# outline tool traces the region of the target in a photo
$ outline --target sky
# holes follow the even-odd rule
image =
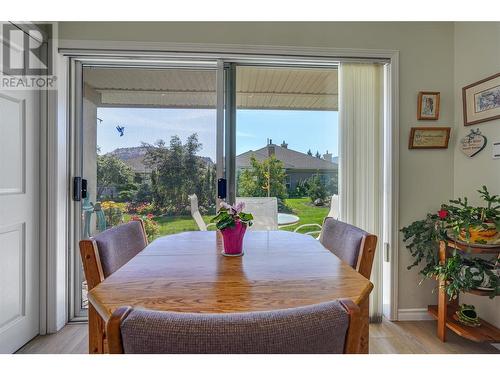
[[[112,151],[117,148],[139,146],[141,142],[152,143],[159,139],[164,139],[168,145],[171,136],[177,134],[183,142],[191,133],[197,133],[199,140],[204,146],[198,155],[211,157],[215,161],[216,123],[216,109],[117,108],[98,108],[97,117],[102,120],[97,123],[97,142],[102,154]],[[250,150],[256,150],[265,146],[268,138],[278,145],[285,141],[290,149],[306,153],[310,148],[314,155],[318,151],[322,154],[329,152],[334,156],[338,156],[338,119],[337,112],[327,111],[256,110],[246,110],[237,110],[237,154]],[[119,125],[124,127],[124,134],[121,138],[115,126]]]

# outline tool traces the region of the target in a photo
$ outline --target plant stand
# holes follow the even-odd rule
[[[446,342],[446,328],[450,329],[460,336],[476,342],[485,342],[496,343],[500,342],[500,329],[493,325],[481,319],[480,320],[481,325],[478,327],[471,327],[463,324],[455,320],[453,316],[458,308],[459,302],[458,298],[448,303],[448,297],[444,287],[447,280],[438,280],[439,284],[439,290],[438,305],[428,305],[428,312],[437,319],[437,334],[440,340]],[[449,249],[455,249],[462,252],[467,252],[475,254],[497,254],[500,259],[500,247],[488,248],[476,247],[472,245],[468,246],[464,246],[453,242],[440,241],[439,259],[441,264],[445,263]],[[488,296],[488,292],[480,290],[470,290],[467,293],[483,296]]]

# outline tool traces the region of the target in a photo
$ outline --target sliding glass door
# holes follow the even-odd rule
[[[256,217],[255,229],[281,229],[316,234],[325,216],[339,214],[332,210],[338,189],[338,129],[337,118],[338,96],[336,67],[284,66],[270,64],[255,66],[219,60],[197,67],[194,62],[165,66],[80,63],[75,68],[75,112],[73,146],[73,177],[80,178],[84,192],[76,183],[73,187],[74,199],[71,206],[75,224],[73,234],[73,301],[71,317],[85,316],[88,304],[86,284],[78,251],[78,241],[137,217],[145,221],[147,234],[150,241],[158,237],[188,231],[207,230],[208,218],[216,213],[219,197],[231,203],[237,200],[244,200]],[[226,185],[227,196],[217,191],[219,179]]]
[[[216,213],[216,186],[217,168],[222,168],[217,162],[217,151],[216,92],[216,69],[172,68],[117,67],[82,66],[81,122],[79,129],[79,153],[76,164],[75,177],[81,177],[86,189],[80,201],[74,202],[77,219],[76,239],[88,238],[104,230],[139,217],[144,221],[148,239],[152,241],[159,236],[204,229],[209,217]],[[76,266],[75,301],[75,316],[84,313],[87,306],[87,289],[79,259]]]
[[[278,214],[272,213],[265,214],[265,222],[262,228],[256,218],[257,229],[270,229],[297,230],[302,233],[317,234],[324,217],[330,214],[338,217],[338,212],[330,213],[332,206],[336,206],[338,187],[338,85],[336,68],[261,66],[237,65],[230,68],[230,76],[234,81],[234,116],[235,126],[234,142],[235,146],[234,165],[234,192],[237,200],[245,201],[255,209],[277,205]]]

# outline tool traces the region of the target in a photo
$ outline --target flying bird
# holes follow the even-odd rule
[[[121,126],[117,125],[116,128],[120,135],[121,138],[124,134],[124,131],[125,127],[123,126]]]

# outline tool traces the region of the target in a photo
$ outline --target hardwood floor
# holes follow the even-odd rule
[[[444,343],[439,340],[436,334],[437,325],[437,321],[415,321],[393,322],[384,320],[382,324],[370,324],[370,354],[489,354],[500,354],[500,350],[498,350],[490,344],[479,344],[463,338],[447,329],[447,342]]]
[[[370,354],[475,354],[500,354],[499,350],[488,344],[478,344],[462,338],[448,330],[448,341],[444,344],[436,337],[436,321],[396,322],[384,321],[380,324],[370,324]],[[80,354],[87,353],[88,348],[87,335],[87,324],[81,323],[69,324],[56,334],[36,337],[17,352],[23,354]]]
[[[36,337],[16,352],[22,354],[84,354],[88,353],[88,327],[86,323],[74,323],[68,324],[56,334],[41,336]]]

